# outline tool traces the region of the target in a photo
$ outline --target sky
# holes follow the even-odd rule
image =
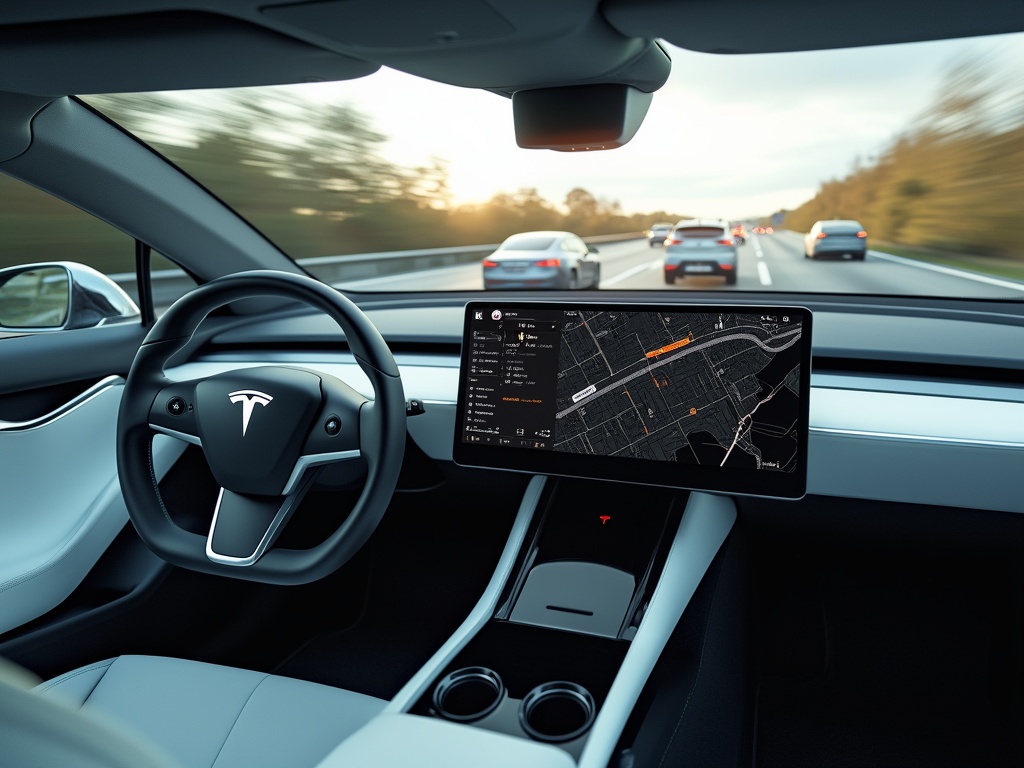
[[[390,137],[383,154],[402,163],[423,164],[438,156],[448,162],[450,187],[456,203],[484,202],[495,194],[533,186],[546,199],[559,204],[576,185],[599,197],[618,201],[626,213],[664,210],[680,214],[737,219],[795,207],[812,197],[822,181],[847,175],[856,159],[870,160],[935,99],[945,71],[955,62],[971,56],[989,56],[1006,72],[1024,72],[1024,34],[984,38],[820,52],[726,56],[692,52],[666,45],[674,64],[669,82],[656,93],[646,119],[634,139],[621,149],[580,154],[518,149],[514,140],[511,100],[490,93],[438,84],[386,69],[362,80],[300,86],[313,98],[339,100],[371,115],[375,127]]]

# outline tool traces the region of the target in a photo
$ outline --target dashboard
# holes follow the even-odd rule
[[[948,307],[922,301],[922,307],[893,305],[870,297],[818,297],[806,303],[814,317],[807,406],[806,490],[807,494],[1017,512],[1024,511],[1024,346],[1024,319],[1013,304],[950,302]],[[476,297],[471,294],[422,297],[411,307],[408,297],[364,296],[359,303],[390,344],[402,373],[406,396],[423,402],[423,413],[408,418],[409,435],[426,455],[438,461],[453,461],[456,442],[466,305]],[[187,362],[168,372],[173,378],[192,378],[232,368],[271,363],[306,367],[336,376],[365,394],[370,395],[369,383],[346,348],[340,332],[328,319],[303,311],[267,319],[217,318],[197,336]],[[658,306],[658,296],[628,297],[630,301],[601,303]],[[778,304],[738,303],[737,308],[797,306],[775,294]],[[682,312],[692,305],[679,303],[671,308]]]

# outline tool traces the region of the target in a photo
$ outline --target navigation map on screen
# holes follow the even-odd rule
[[[489,467],[502,464],[486,447],[503,447],[512,459],[510,468],[543,468],[552,473],[613,476],[658,484],[725,489],[738,477],[734,471],[717,476],[703,469],[746,470],[741,474],[800,474],[800,480],[767,481],[766,493],[802,486],[805,466],[810,313],[802,308],[703,307],[695,309],[617,305],[572,305],[478,302],[470,305],[464,345],[456,459],[476,463],[481,455]],[[631,460],[619,466],[606,458]],[[738,493],[750,488],[740,479]],[[600,457],[597,463],[586,463],[586,457]]]

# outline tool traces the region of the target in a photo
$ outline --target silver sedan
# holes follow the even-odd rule
[[[590,287],[597,288],[600,281],[600,264],[590,257],[598,251],[590,247],[574,234],[560,231],[537,231],[516,234],[505,240],[494,253],[482,260],[484,289],[506,289],[549,288],[572,289]]]

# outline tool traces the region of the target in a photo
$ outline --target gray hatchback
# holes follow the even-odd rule
[[[804,257],[813,259],[825,255],[848,256],[862,261],[866,254],[866,232],[860,223],[854,220],[826,220],[816,222],[804,237]]]
[[[721,220],[690,219],[678,222],[665,241],[664,277],[667,284],[674,284],[677,278],[709,276],[724,276],[726,284],[735,285],[737,280],[737,250],[728,222]]]

